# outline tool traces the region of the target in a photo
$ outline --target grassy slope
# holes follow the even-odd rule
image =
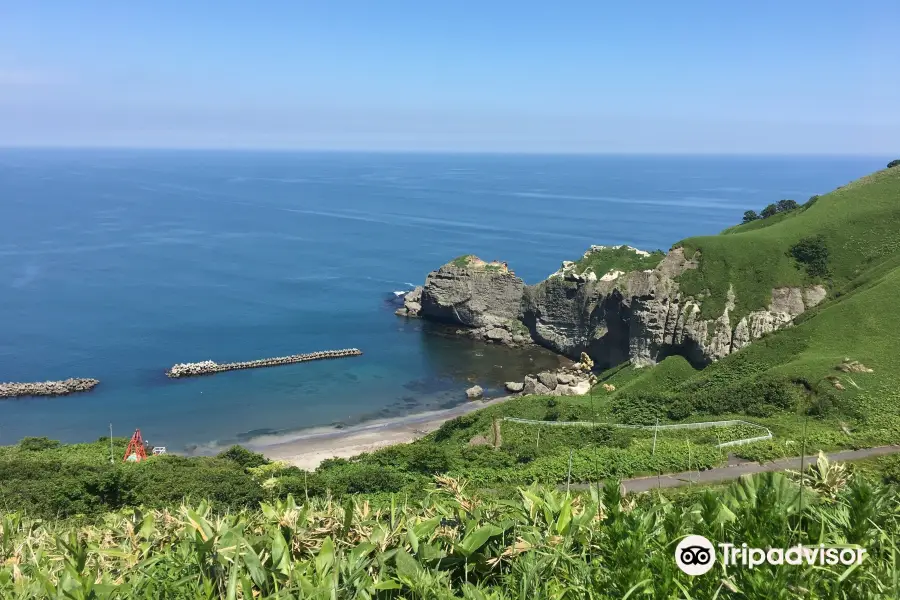
[[[900,251],[900,170],[890,168],[860,179],[821,197],[810,207],[726,230],[725,235],[690,238],[680,243],[688,253],[701,252],[698,270],[687,272],[681,279],[683,291],[693,295],[712,294],[703,304],[704,316],[714,316],[722,313],[729,284],[733,284],[737,297],[735,317],[768,305],[772,287],[799,285],[810,282],[804,271],[798,268],[788,253],[791,246],[804,237],[822,234],[828,243],[832,276],[828,284],[833,289],[844,287],[864,271]]]
[[[699,248],[705,253],[699,274],[708,282],[720,276],[735,283],[739,296],[761,298],[765,287],[804,282],[804,275],[794,269],[782,249],[810,233],[826,235],[832,251],[832,299],[800,317],[797,326],[771,335],[701,371],[694,371],[679,357],[671,357],[653,369],[616,368],[604,374],[604,381],[617,387],[611,403],[627,394],[646,394],[663,390],[689,399],[699,393],[722,394],[771,376],[797,382],[800,400],[797,413],[783,412],[755,420],[772,428],[778,441],[757,455],[751,447],[744,454],[755,457],[799,453],[785,443],[799,439],[802,428],[806,425],[813,449],[875,445],[900,442],[900,309],[896,304],[900,288],[900,169],[876,173],[820,198],[812,207],[782,216],[764,228],[759,221],[727,230],[725,235],[685,240],[685,245]],[[874,373],[843,373],[834,368],[847,356],[874,369]],[[806,421],[805,408],[825,398],[833,405],[824,416]],[[751,260],[767,260],[777,266],[770,272],[760,268],[759,282],[744,276],[756,272]],[[844,389],[839,392],[826,377],[837,377]],[[756,288],[752,295],[745,292],[750,285]]]

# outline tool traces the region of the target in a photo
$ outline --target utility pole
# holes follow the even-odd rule
[[[114,462],[113,449],[112,428],[112,423],[110,423],[109,426],[109,432],[110,454],[110,463],[113,464]]]
[[[591,415],[592,429],[596,428],[596,417],[594,399],[594,386],[592,385],[590,386],[591,400]],[[590,374],[589,376],[589,384],[590,382]]]

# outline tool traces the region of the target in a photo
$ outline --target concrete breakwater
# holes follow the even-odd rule
[[[310,353],[241,362],[219,364],[210,360],[194,363],[180,363],[173,366],[165,373],[169,378],[177,378],[204,375],[233,370],[276,366],[316,360],[338,358],[362,355],[361,351],[355,347],[349,349],[321,351]]]
[[[26,396],[50,396],[67,395],[73,393],[87,391],[99,384],[99,380],[87,378],[71,378],[61,381],[53,381],[26,383],[18,383],[12,382],[0,383],[0,398],[8,398]]]

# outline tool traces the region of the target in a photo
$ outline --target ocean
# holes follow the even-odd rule
[[[557,357],[541,350],[515,351],[457,339],[424,322],[395,317],[396,294],[424,281],[426,273],[462,253],[503,260],[528,283],[535,283],[594,244],[628,244],[644,249],[666,249],[683,237],[715,233],[740,221],[743,212],[787,197],[802,202],[886,165],[881,157],[582,156],[5,149],[0,158],[0,381],[38,381],[80,377],[100,378],[101,384],[90,393],[54,398],[0,400],[0,444],[14,443],[24,436],[46,436],[68,442],[93,440],[109,432],[126,437],[139,427],[148,441],[175,451],[204,452],[257,437],[334,424],[347,425],[448,407],[465,402],[464,389],[476,383],[499,396],[503,382],[557,364]],[[173,363],[206,360],[228,362],[347,347],[360,347],[364,356],[176,380],[163,374]]]

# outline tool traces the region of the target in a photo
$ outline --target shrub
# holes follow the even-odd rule
[[[24,437],[19,444],[20,449],[27,451],[34,452],[60,447],[61,443],[56,440],[52,440],[46,437]]]
[[[892,168],[900,166],[900,159],[890,161],[887,165],[887,168]]]
[[[33,457],[0,457],[0,507],[6,510],[25,510],[36,516],[51,518],[73,516],[78,514],[93,515],[103,511],[102,502],[88,489],[89,483],[97,480],[109,466],[78,465],[76,470],[59,459],[46,459],[37,455]]]
[[[759,219],[760,217],[755,211],[751,210],[744,211],[742,223],[748,223]]]
[[[808,274],[813,277],[826,277],[830,274],[828,264],[829,252],[825,238],[821,235],[807,237],[802,239],[791,247],[790,252],[792,257],[804,266]]]
[[[253,452],[238,445],[234,445],[229,449],[218,454],[217,457],[234,461],[245,468],[260,466],[269,462],[262,454]]]
[[[461,451],[461,455],[466,464],[467,468],[477,468],[500,469],[513,466],[517,462],[517,458],[522,459],[522,453],[517,457],[507,452],[494,450],[491,446],[481,445],[480,446],[466,447]],[[533,456],[523,461],[527,462],[533,458]]]
[[[160,508],[179,504],[186,496],[196,501],[212,499],[233,510],[255,506],[263,497],[261,488],[241,466],[229,460],[206,457],[159,456],[140,463],[93,464],[61,459],[36,452],[25,456],[8,455],[0,458],[0,506],[11,509],[24,509],[33,514],[46,517],[67,517],[77,515],[95,515],[104,511],[134,505]]]
[[[751,416],[764,418],[769,417],[776,413],[779,409],[774,405],[766,403],[754,403],[747,407],[746,414]]]
[[[697,411],[709,414],[742,413],[759,416],[773,413],[778,410],[791,409],[795,406],[798,398],[796,386],[788,378],[773,376],[766,376],[752,381],[738,380],[728,385],[704,385],[688,388],[682,396],[689,399]]]
[[[826,416],[834,410],[835,406],[832,396],[823,395],[821,396],[816,396],[809,405],[807,412],[810,416],[821,417]]]
[[[445,422],[439,427],[433,435],[436,442],[440,442],[450,439],[456,431],[463,431],[469,428],[476,423],[477,417],[473,412],[471,414],[460,416]]]
[[[883,480],[887,483],[894,484],[900,484],[900,456],[896,455],[879,458],[876,463],[882,475]]]
[[[397,492],[401,490],[406,481],[402,475],[392,468],[360,463],[350,463],[340,468],[334,468],[324,472],[317,471],[316,475],[321,477],[323,486],[338,495],[360,493]],[[322,487],[316,481],[316,488]]]
[[[451,469],[451,462],[445,448],[432,445],[414,445],[408,447],[409,455],[407,463],[409,470],[429,475],[443,473]]]
[[[767,218],[775,215],[778,211],[776,204],[770,204],[765,207],[761,213],[761,218]]]
[[[186,497],[196,502],[205,499],[213,500],[233,510],[254,506],[263,499],[262,489],[242,466],[231,460],[207,457],[185,457],[166,454],[138,464],[124,465],[133,476],[129,480],[134,487],[131,491],[136,504],[159,508],[179,504]]]
[[[694,409],[692,403],[686,398],[681,397],[676,399],[670,403],[667,409],[667,416],[674,421],[680,421],[690,416]]]
[[[650,425],[655,424],[657,420],[663,416],[665,407],[667,407],[672,399],[668,394],[656,392],[649,392],[645,393],[626,393],[616,398],[612,405],[612,412],[621,422],[627,424]]]

